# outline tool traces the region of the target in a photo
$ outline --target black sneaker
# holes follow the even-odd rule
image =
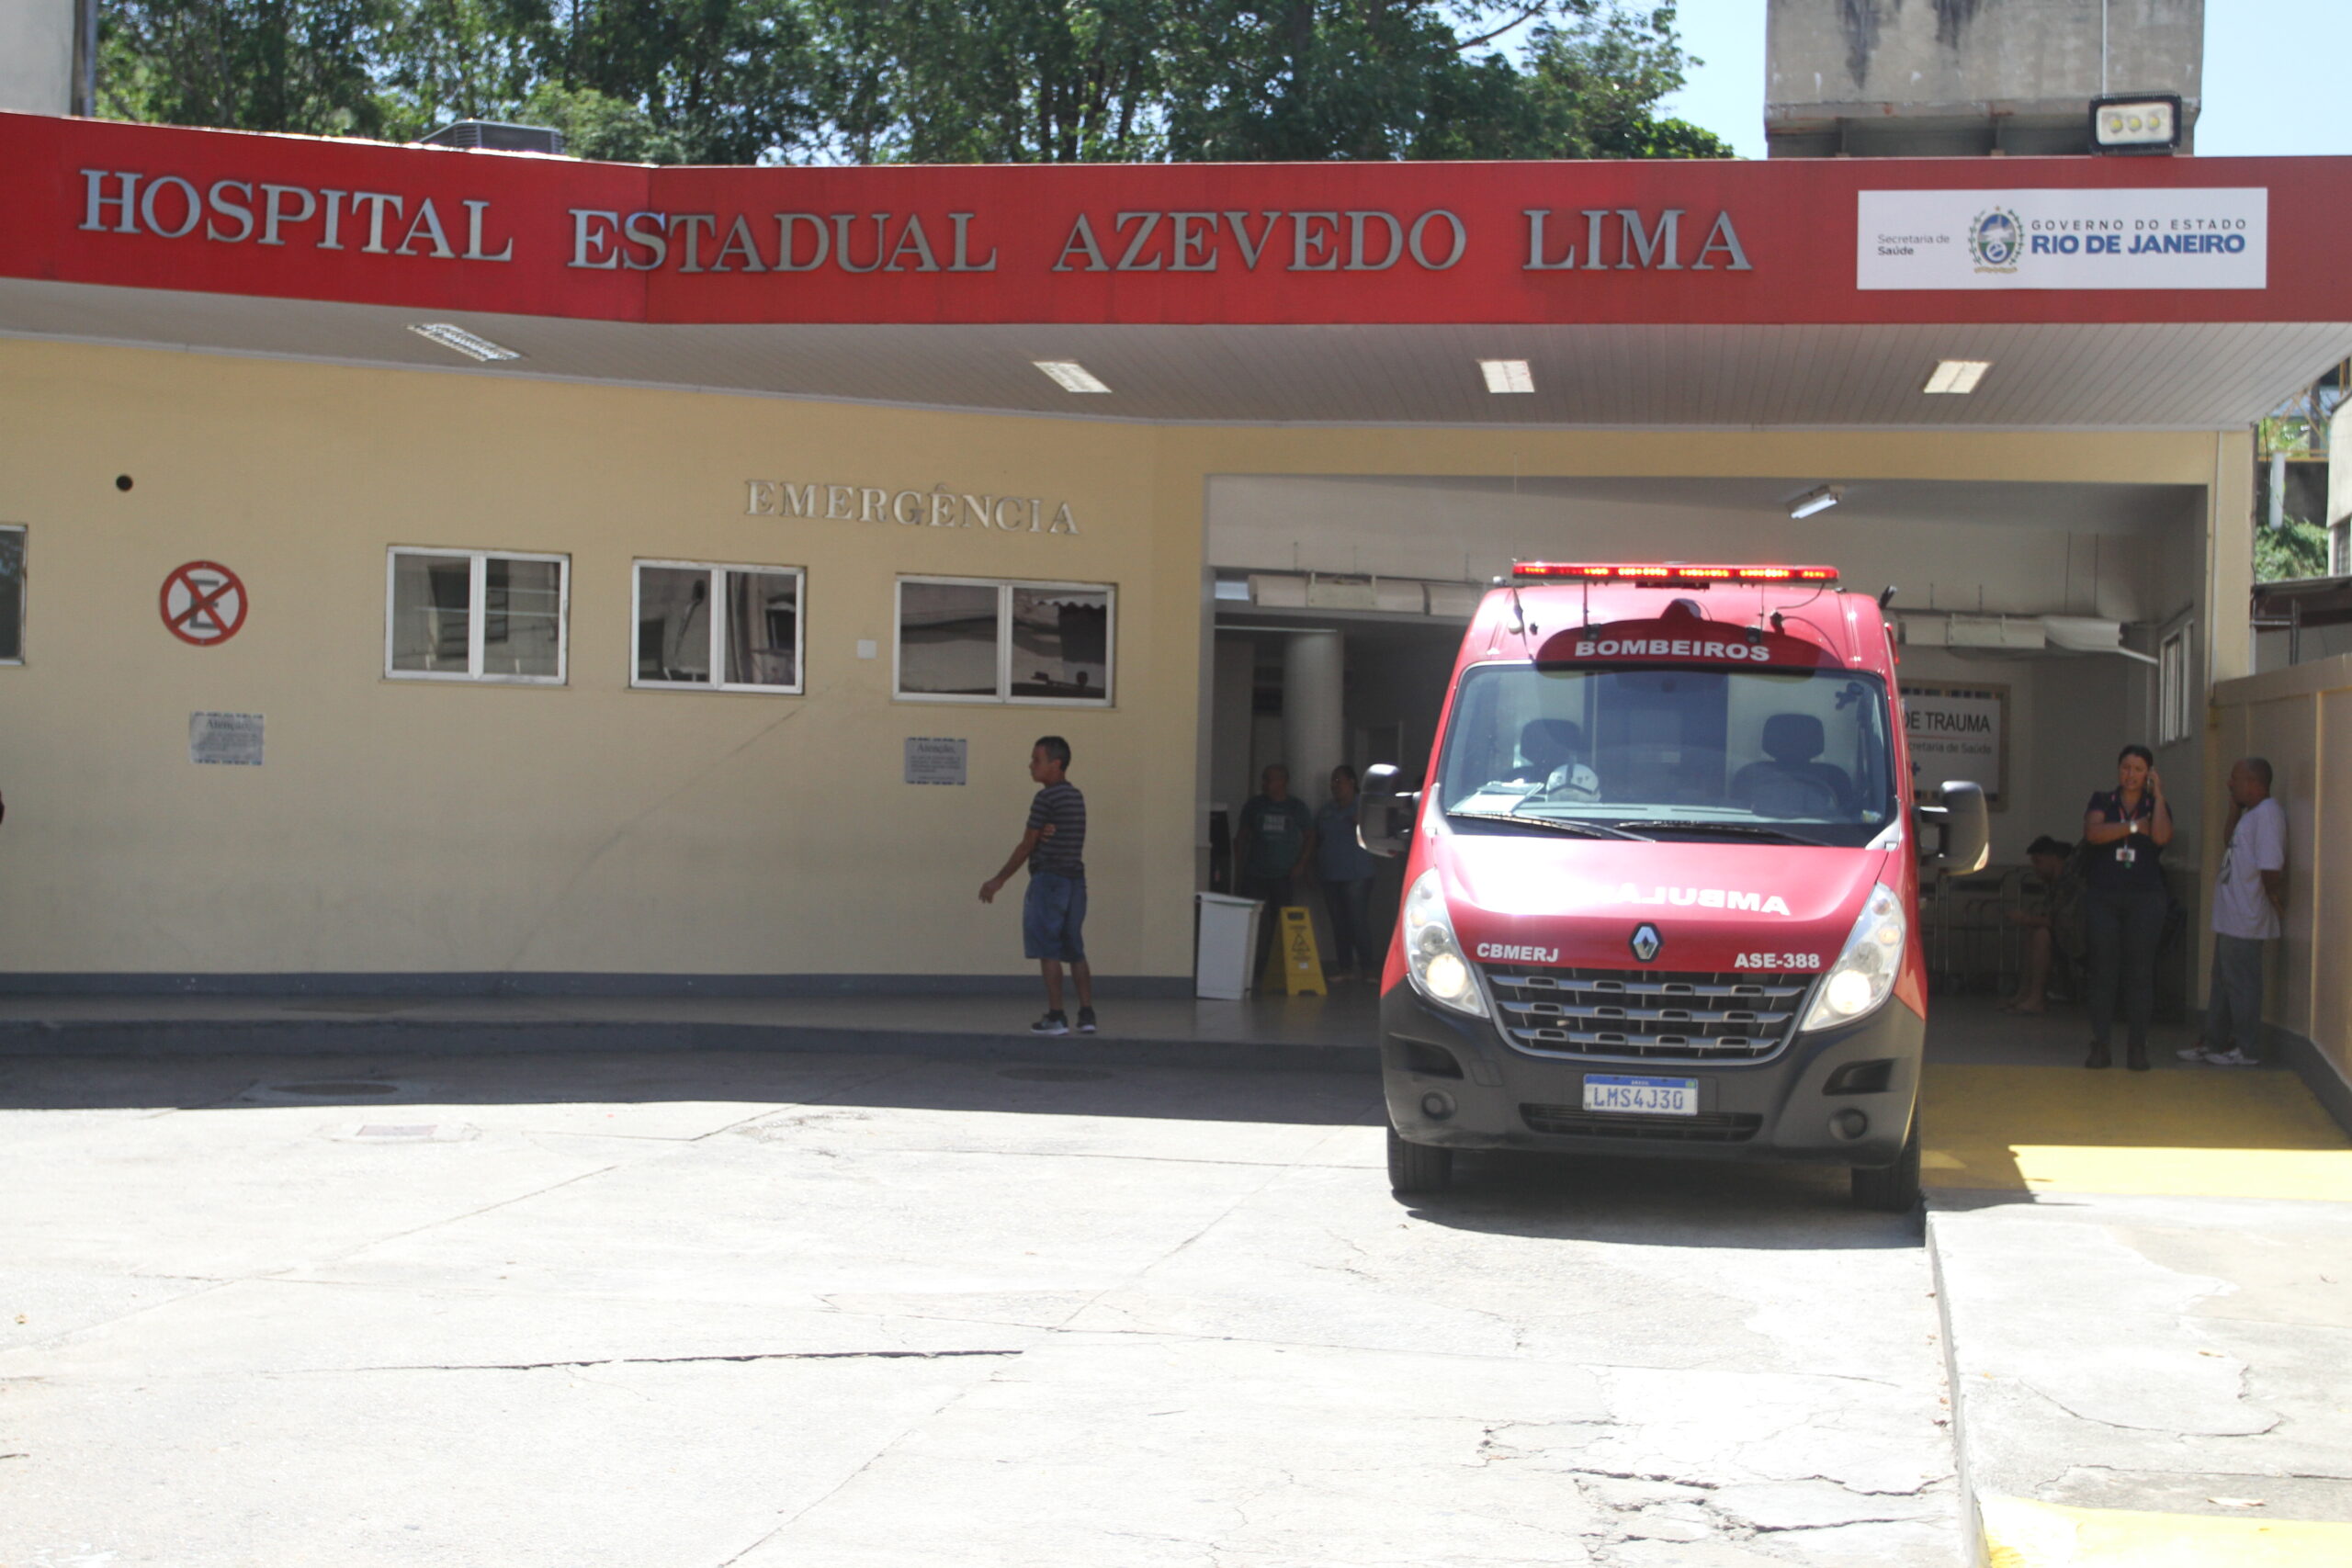
[[[1094,1010],[1090,1007],[1082,1007],[1079,1010],[1075,1031],[1078,1034],[1090,1035],[1097,1033],[1097,1021]]]
[[[1069,1025],[1064,1013],[1057,1010],[1048,1011],[1030,1025],[1030,1033],[1044,1036],[1061,1036],[1069,1033]]]

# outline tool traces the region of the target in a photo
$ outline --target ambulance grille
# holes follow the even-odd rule
[[[1759,1061],[1779,1053],[1792,1032],[1814,976],[1801,974],[1686,973],[1484,965],[1502,1032],[1521,1050],[1551,1056],[1689,1063]]]

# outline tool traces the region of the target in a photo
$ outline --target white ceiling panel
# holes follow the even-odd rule
[[[1522,426],[2225,429],[2245,426],[2352,351],[2352,323],[1865,326],[1352,326],[660,325],[466,314],[0,279],[0,333],[442,370],[467,375],[561,378],[882,403],[1152,422]],[[518,361],[478,366],[405,330],[426,319],[446,319],[522,352]],[[1989,359],[1993,368],[1970,396],[1928,396],[1919,389],[1942,358]],[[1032,366],[1038,359],[1077,359],[1114,389],[1108,396],[1065,393]],[[1535,391],[1499,397],[1485,390],[1480,358],[1527,359]]]

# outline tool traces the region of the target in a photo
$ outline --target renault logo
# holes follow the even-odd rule
[[[1662,940],[1657,928],[1652,923],[1645,922],[1634,930],[1629,944],[1634,956],[1641,963],[1649,963],[1657,957],[1662,947]]]

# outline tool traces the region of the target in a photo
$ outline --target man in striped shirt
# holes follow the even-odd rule
[[[1030,1026],[1033,1033],[1062,1036],[1072,1031],[1063,1008],[1062,964],[1069,963],[1079,1005],[1076,1033],[1093,1034],[1098,1027],[1091,1001],[1091,976],[1083,947],[1082,926],[1087,908],[1083,857],[1087,818],[1083,794],[1065,777],[1072,753],[1065,738],[1046,735],[1034,745],[1029,764],[1030,777],[1041,786],[1033,800],[1023,837],[999,874],[980,886],[979,899],[988,904],[1025,862],[1032,877],[1023,903],[1023,928],[1025,956],[1039,961],[1048,1005],[1046,1014]]]

